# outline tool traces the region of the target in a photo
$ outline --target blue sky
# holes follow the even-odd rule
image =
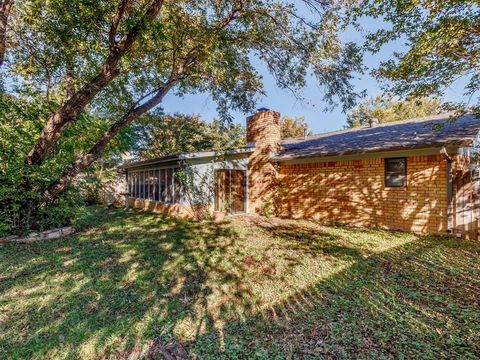
[[[266,96],[258,102],[258,107],[266,107],[292,117],[297,116],[304,116],[308,123],[310,129],[314,134],[343,128],[346,123],[346,116],[339,107],[328,113],[323,110],[328,106],[322,101],[323,89],[316,84],[315,78],[309,78],[306,86],[301,95],[305,100],[300,103],[290,92],[278,88],[274,80],[263,65],[258,68],[264,79]],[[207,122],[217,116],[215,103],[205,93],[195,95],[189,95],[182,98],[175,97],[171,95],[164,100],[164,110],[169,113],[177,112],[190,114],[198,112]],[[365,74],[357,76],[354,85],[358,91],[367,90],[367,96],[374,96],[382,93],[379,83],[369,74],[370,70],[378,66],[381,61],[390,57],[394,51],[401,51],[403,43],[392,43],[385,47],[376,55],[366,55],[364,61],[368,69]],[[444,91],[443,101],[461,101],[463,92],[464,80],[461,79]],[[350,28],[343,36],[344,41],[361,42],[361,34]],[[369,19],[362,22],[366,31],[370,31],[386,25],[376,20]],[[233,112],[234,122],[244,124],[246,115],[239,112]]]

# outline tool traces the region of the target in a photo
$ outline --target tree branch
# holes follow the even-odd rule
[[[64,171],[57,181],[52,184],[43,194],[44,202],[46,206],[50,205],[56,201],[59,195],[77,175],[89,166],[101,156],[109,142],[124,128],[129,124],[150,110],[159,105],[165,96],[176,83],[179,80],[175,79],[169,81],[162,87],[157,90],[154,96],[144,103],[137,106],[133,106],[119,119],[111,126],[87,153],[77,160],[68,168]],[[137,104],[142,100],[138,100]]]
[[[147,112],[160,104],[168,92],[181,80],[185,77],[191,68],[196,64],[198,57],[198,48],[193,48],[188,51],[184,57],[177,58],[182,60],[180,64],[175,61],[178,59],[173,59],[171,73],[166,83],[161,87],[154,91],[147,94],[135,102],[125,114],[114,123],[90,149],[88,152],[78,159],[62,173],[58,180],[51,184],[48,189],[44,192],[43,197],[45,206],[49,206],[57,200],[60,194],[76,176],[101,157],[108,144],[121,130]],[[240,0],[239,5],[233,8],[231,12],[216,26],[213,29],[220,31],[236,19],[241,12],[242,8],[242,3]],[[150,99],[144,102],[143,101],[154,93]]]
[[[128,0],[121,0],[118,6],[110,29],[109,36],[109,43],[110,49],[113,49],[116,43],[115,37],[116,39],[116,37],[119,24],[122,18],[128,3]]]
[[[167,94],[179,81],[183,79],[191,67],[195,65],[197,58],[196,49],[192,48],[187,54],[183,62],[177,66],[172,66],[172,71],[168,79],[163,86],[153,91],[148,93],[135,102],[123,116],[116,121],[90,149],[87,153],[78,159],[68,168],[64,171],[57,181],[50,185],[43,195],[45,206],[50,205],[57,200],[59,195],[77,175],[89,166],[101,156],[108,144],[121,130],[147,112],[159,105]],[[144,102],[150,95],[150,99]]]
[[[143,17],[110,49],[109,53],[98,74],[68,99],[64,105],[52,114],[46,124],[38,141],[27,156],[26,163],[29,165],[41,165],[46,157],[52,153],[59,138],[69,124],[77,120],[83,110],[98,93],[110,83],[113,79],[119,75],[119,71],[117,67],[120,60],[131,47],[140,33],[144,28],[147,20],[151,20],[155,18],[159,12],[165,0],[155,0],[148,9]]]
[[[0,0],[0,68],[2,67],[4,62],[7,44],[7,30],[8,20],[10,13],[10,11],[14,3],[14,0]]]

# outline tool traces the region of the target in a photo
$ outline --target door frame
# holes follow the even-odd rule
[[[217,210],[217,183],[216,185],[217,177],[217,173],[221,171],[228,171],[229,176],[231,176],[231,171],[241,171],[243,174],[243,190],[244,194],[243,205],[243,211],[237,211],[233,212],[230,208],[229,214],[241,214],[248,213],[248,173],[246,169],[226,168],[219,168],[214,170],[214,180],[215,182],[214,187],[215,191],[214,192],[214,209]],[[231,204],[231,190],[230,193],[230,197],[229,201]]]

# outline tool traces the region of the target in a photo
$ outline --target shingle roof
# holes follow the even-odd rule
[[[364,127],[337,131],[310,136],[305,139],[287,139],[282,142],[283,150],[271,160],[282,161],[300,158],[346,155],[384,151],[449,146],[471,146],[480,129],[480,117],[468,114],[452,120],[449,113],[440,115],[406,120],[377,125],[373,127]]]

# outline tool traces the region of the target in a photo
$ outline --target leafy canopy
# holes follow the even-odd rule
[[[230,124],[222,125],[221,121],[215,119],[209,123],[201,119],[200,115],[186,115],[177,113],[172,115],[166,114],[160,115],[154,114],[145,118],[141,123],[135,126],[135,130],[138,141],[134,150],[138,158],[145,159],[164,156],[169,154],[183,152],[191,152],[209,150],[224,150],[239,147],[245,145],[245,130],[240,124]]]
[[[308,128],[308,124],[303,116],[298,116],[294,118],[286,116],[284,116],[280,119],[281,131],[281,135],[282,139],[291,138],[295,138],[302,137],[309,134],[307,130]]]
[[[388,0],[384,1],[364,0],[356,5],[350,14],[357,25],[360,18],[365,16],[380,19],[386,23],[384,28],[367,34],[366,50],[376,53],[389,42],[403,43],[406,50],[396,52],[392,58],[382,63],[374,73],[378,79],[388,80],[387,88],[394,94],[402,96],[407,95],[418,97],[442,95],[443,90],[461,77],[467,80],[465,91],[466,95],[476,97],[478,106],[480,83],[480,8],[477,1],[457,0],[428,1],[424,0]]]
[[[394,100],[390,97],[382,96],[376,96],[364,101],[347,114],[347,127],[355,127],[367,125],[373,119],[377,119],[379,123],[383,123],[439,114],[442,108],[441,101],[436,98],[422,98],[399,101]]]
[[[327,100],[340,99],[346,106],[353,104],[356,95],[349,83],[351,72],[357,69],[355,45],[341,43],[336,23],[338,19],[337,8],[312,1],[312,7],[287,1],[188,1],[164,2],[158,16],[149,21],[132,47],[122,58],[118,66],[119,75],[90,103],[88,111],[100,113],[107,121],[123,114],[135,101],[165,84],[173,73],[178,73],[175,91],[180,96],[187,93],[208,92],[217,103],[221,114],[225,116],[233,109],[251,112],[258,97],[264,93],[262,79],[254,65],[253,59],[260,59],[265,62],[281,87],[297,91],[304,85],[307,73],[314,72],[320,83],[327,87]],[[20,76],[26,86],[60,102],[65,101],[69,82],[73,83],[77,89],[99,72],[104,60],[108,56],[111,26],[120,0],[65,1],[45,2],[41,0],[28,0],[17,3],[10,26],[12,35],[9,56],[10,71]],[[149,1],[122,1],[126,4],[125,15],[118,25],[117,38],[128,32],[141,17]]]

